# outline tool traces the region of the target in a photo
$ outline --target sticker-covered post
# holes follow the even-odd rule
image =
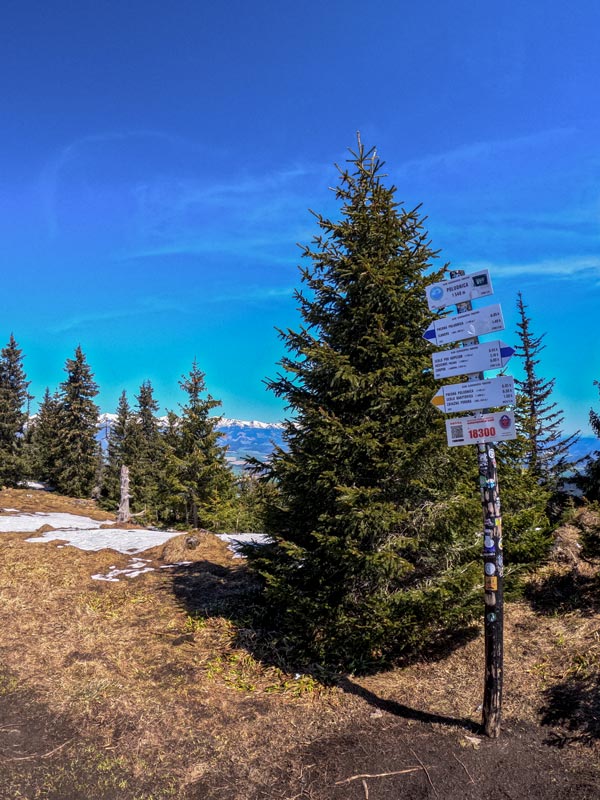
[[[483,513],[483,555],[485,619],[484,623],[485,639],[485,661],[483,715],[483,726],[487,737],[497,738],[500,733],[503,668],[503,566],[502,543],[502,522],[495,450],[492,442],[485,441],[477,444],[479,476]],[[472,313],[471,300],[456,304],[457,314]],[[463,341],[463,347],[478,344],[479,339],[475,338]],[[482,380],[484,376],[481,372],[468,376],[472,380]],[[452,278],[463,276],[465,271],[450,272]]]
[[[451,279],[428,286],[427,299],[431,311],[455,305],[458,314],[437,318],[424,333],[424,338],[434,345],[459,344],[454,348],[432,354],[433,373],[436,379],[452,378],[467,375],[467,383],[454,383],[443,386],[431,401],[442,413],[475,412],[474,415],[454,417],[446,420],[447,441],[450,447],[476,445],[483,512],[483,557],[485,618],[485,669],[483,715],[483,727],[488,737],[497,738],[500,732],[503,667],[503,584],[502,523],[494,443],[516,438],[514,411],[490,409],[514,405],[514,380],[503,375],[485,380],[485,370],[503,369],[515,350],[499,340],[479,344],[479,335],[498,332],[505,328],[500,306],[496,304],[473,311],[471,301],[494,294],[489,273],[486,269],[467,275],[462,270],[451,272]]]

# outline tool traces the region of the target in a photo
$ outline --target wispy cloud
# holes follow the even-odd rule
[[[203,151],[207,150],[200,143],[160,131],[145,129],[124,131],[107,131],[78,138],[68,143],[47,162],[39,177],[39,186],[44,212],[47,231],[52,238],[59,233],[59,221],[57,207],[64,172],[67,167],[75,162],[92,160],[104,146],[119,143],[130,145],[135,142],[146,141],[160,142],[173,148],[191,151]]]
[[[548,277],[567,278],[579,280],[600,279],[600,257],[584,257],[568,258],[557,259],[543,259],[535,262],[511,263],[502,263],[486,261],[471,261],[465,263],[464,268],[469,271],[473,271],[483,268],[489,268],[493,270],[494,274],[503,277],[510,277],[530,275],[535,275],[541,277]]]
[[[107,310],[102,310],[86,313],[75,314],[62,320],[48,329],[51,334],[59,334],[77,330],[98,324],[140,317],[146,317],[153,314],[174,313],[183,313],[187,310],[181,304],[170,301],[158,296],[149,296],[138,298],[134,306]]]
[[[243,247],[247,252],[272,256],[281,244],[295,241],[294,234],[306,227],[307,209],[312,203],[315,178],[331,173],[331,167],[316,163],[295,161],[262,171],[240,166],[227,153],[157,131],[139,130],[93,134],[68,143],[48,162],[38,181],[47,232],[51,238],[78,236],[84,241],[98,240],[121,260],[126,253],[135,258],[164,254],[230,252],[236,256]]]
[[[538,131],[527,135],[500,139],[493,139],[471,143],[442,152],[429,154],[405,161],[393,172],[394,176],[402,176],[406,173],[415,170],[426,170],[443,168],[450,169],[464,168],[471,162],[490,159],[504,152],[526,150],[563,141],[577,133],[577,129],[573,127],[560,127]]]

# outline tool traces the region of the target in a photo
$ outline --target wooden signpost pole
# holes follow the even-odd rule
[[[485,619],[484,623],[485,639],[485,665],[483,711],[483,725],[486,735],[491,738],[497,738],[500,732],[503,668],[503,566],[502,543],[502,523],[495,451],[492,442],[476,444],[478,454],[479,478],[483,511],[483,551]],[[470,312],[472,308],[471,302],[467,301],[456,305],[458,314]],[[483,373],[477,373],[469,376],[469,380],[483,380]],[[463,346],[478,343],[479,339],[476,337],[463,342]],[[451,278],[464,275],[464,270],[450,272]]]

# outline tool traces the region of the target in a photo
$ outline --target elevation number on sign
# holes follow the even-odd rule
[[[433,284],[427,288],[426,295],[429,309],[432,310],[444,308],[451,305],[457,304],[493,294],[493,289],[489,272],[486,268],[477,272]]]

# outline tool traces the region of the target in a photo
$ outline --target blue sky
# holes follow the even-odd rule
[[[100,386],[101,410],[112,411],[123,387],[133,396],[143,379],[152,379],[161,408],[175,407],[180,398],[177,382],[196,357],[225,415],[276,421],[284,416],[282,403],[264,390],[263,378],[275,375],[283,350],[274,328],[298,324],[292,289],[298,285],[299,242],[307,243],[316,229],[308,208],[333,215],[334,162],[343,160],[359,129],[365,144],[377,146],[400,199],[410,206],[422,202],[433,244],[454,268],[490,267],[508,325],[503,340],[514,342],[516,292],[522,290],[536,333],[547,332],[540,373],[556,379],[555,398],[566,413],[566,430],[587,429],[587,411],[600,403],[592,381],[600,378],[597,318],[600,312],[600,4],[583,0],[568,8],[561,2],[370,2],[173,2],[5,1],[0,12],[0,93],[3,109],[0,137],[0,235],[3,272],[0,312],[2,344],[12,331],[26,354],[26,368],[36,397],[63,380],[63,363],[81,343]]]

